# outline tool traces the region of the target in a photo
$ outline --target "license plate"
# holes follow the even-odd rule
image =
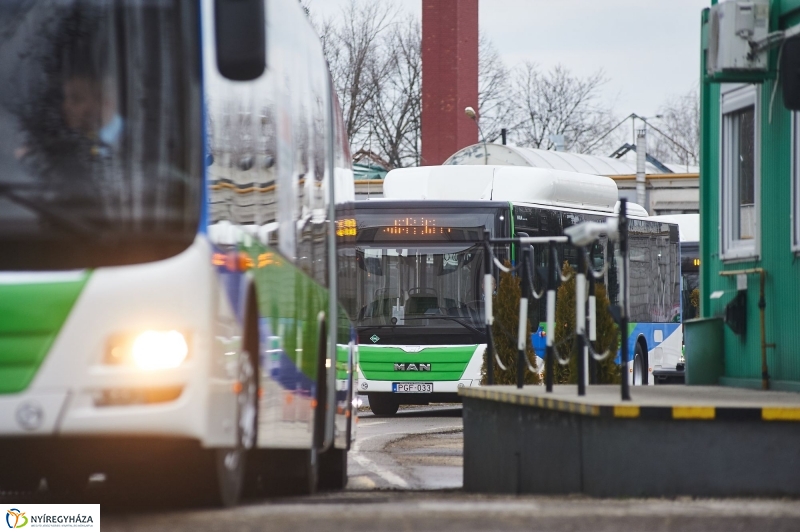
[[[398,393],[433,393],[433,383],[393,383],[393,392]]]

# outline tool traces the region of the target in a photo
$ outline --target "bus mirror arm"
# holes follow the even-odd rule
[[[602,223],[598,222],[583,222],[564,229],[564,233],[569,239],[570,244],[577,247],[587,246],[599,238],[603,234],[607,235],[610,240],[615,240],[619,239],[617,218],[608,218],[606,222]]]

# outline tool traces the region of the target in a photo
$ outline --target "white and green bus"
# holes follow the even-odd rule
[[[0,491],[84,494],[90,479],[127,494],[184,495],[193,500],[234,505],[246,491],[309,492],[321,487],[342,488],[346,482],[347,453],[355,424],[352,395],[355,336],[349,318],[338,304],[338,289],[348,290],[348,278],[338,279],[353,241],[353,187],[347,141],[320,42],[297,0],[46,0],[35,2],[8,0],[0,3]]]
[[[524,233],[530,236],[561,236],[566,227],[585,221],[603,221],[616,212],[618,192],[614,181],[606,177],[527,167],[449,165],[392,170],[384,181],[384,199],[356,202],[356,260],[358,281],[355,292],[347,297],[359,336],[358,394],[367,394],[371,410],[378,415],[394,415],[401,404],[422,404],[458,401],[457,388],[481,385],[486,344],[483,287],[483,231],[496,238]],[[631,312],[629,378],[634,385],[651,384],[654,371],[664,375],[675,371],[681,355],[679,244],[677,226],[648,220],[646,211],[632,207],[630,216]],[[614,303],[618,284],[616,263],[605,238],[592,249],[592,267],[600,271],[608,261],[603,280]],[[545,300],[532,300],[529,315],[534,324],[545,322]],[[557,245],[558,257],[577,266],[577,254],[569,246]],[[534,259],[538,268],[547,265],[546,247],[534,246]],[[515,261],[517,249],[495,249],[500,260]]]

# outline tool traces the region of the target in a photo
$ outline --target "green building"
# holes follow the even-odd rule
[[[800,0],[728,0],[718,3],[712,0],[712,7],[702,12],[700,213],[701,217],[701,277],[700,304],[702,317],[723,316],[722,345],[714,346],[720,359],[718,383],[722,385],[800,391],[800,169],[800,104],[800,35]],[[767,379],[762,372],[763,357],[766,361]],[[764,289],[761,297],[762,271]]]

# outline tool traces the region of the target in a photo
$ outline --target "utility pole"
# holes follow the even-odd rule
[[[646,200],[646,127],[637,131],[636,144],[636,195],[638,204],[647,209]]]

